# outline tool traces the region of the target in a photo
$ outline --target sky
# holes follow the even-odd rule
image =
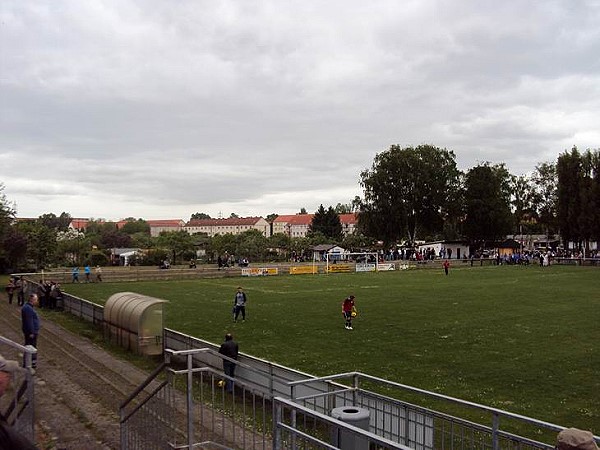
[[[360,173],[372,167],[375,156],[395,144],[404,147],[428,144],[454,151],[459,169],[466,170],[483,162],[504,163],[515,176],[531,172],[539,163],[556,161],[557,156],[576,145],[580,150],[600,148],[600,2],[583,0],[505,1],[380,0],[373,2],[350,0],[252,1],[158,0],[3,0],[0,6],[0,178],[6,198],[15,204],[18,217],[35,217],[48,213],[113,220],[129,217],[149,219],[187,219],[198,211],[217,217],[289,214],[348,203],[361,192]]]

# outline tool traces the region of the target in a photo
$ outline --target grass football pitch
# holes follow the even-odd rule
[[[491,266],[451,268],[449,277],[441,269],[415,270],[392,272],[234,278],[121,283],[97,283],[62,286],[68,292],[102,305],[112,293],[129,291],[169,300],[165,307],[165,326],[219,344],[226,332],[232,332],[245,353],[317,375],[327,375],[355,370],[402,383],[563,425],[600,431],[600,272],[597,268],[557,266],[547,267]],[[240,284],[248,295],[246,323],[233,323],[231,312],[234,294]],[[355,294],[358,314],[352,331],[344,329],[340,302],[349,294]]]

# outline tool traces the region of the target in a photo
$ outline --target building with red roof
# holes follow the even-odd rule
[[[72,218],[68,228],[82,232],[85,232],[90,221],[90,219],[82,218]]]
[[[184,229],[185,223],[182,219],[169,219],[165,220],[146,220],[150,228],[150,235],[153,237],[159,236],[162,231],[168,231],[166,232],[175,231],[179,231]]]
[[[259,231],[266,237],[270,237],[270,225],[263,217],[247,217],[243,218],[232,218],[210,219],[200,219],[190,220],[185,226],[186,231],[191,234],[204,233],[211,237],[220,234],[232,234],[237,235],[249,230],[255,229]]]
[[[293,238],[306,237],[315,214],[296,214],[294,215],[282,215],[277,217],[273,222],[273,234],[281,233]],[[342,227],[342,231],[344,235],[355,233],[357,222],[357,213],[352,213],[350,214],[340,214],[339,216]]]

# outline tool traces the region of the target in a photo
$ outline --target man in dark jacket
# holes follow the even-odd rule
[[[247,297],[245,293],[242,288],[243,287],[238,287],[237,291],[234,297],[233,318],[234,322],[237,322],[238,317],[241,312],[242,317],[242,321],[245,321],[246,315],[245,306],[247,301]]]
[[[225,342],[220,345],[219,353],[232,359],[237,361],[238,355],[238,344],[234,341],[231,333],[227,333],[225,336]],[[236,365],[234,362],[224,359],[223,360],[223,368],[225,375],[229,377],[234,378],[235,369]],[[225,380],[226,389],[229,393],[233,391],[233,382],[229,379]]]
[[[33,308],[38,305],[38,296],[35,294],[30,294],[28,301],[21,309],[22,329],[24,335],[25,345],[31,345],[37,349],[37,339],[40,328],[40,322],[37,313]],[[33,353],[32,367],[35,368],[37,363],[37,353]]]

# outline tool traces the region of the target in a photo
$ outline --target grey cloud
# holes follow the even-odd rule
[[[11,44],[0,63],[0,153],[3,163],[0,173],[9,194],[19,198],[19,208],[39,215],[44,205],[76,210],[82,215],[95,215],[109,203],[102,214],[170,217],[172,213],[184,217],[200,209],[234,208],[267,215],[276,204],[285,213],[318,206],[321,201],[348,202],[357,191],[360,171],[371,166],[373,156],[393,144],[410,145],[428,143],[454,150],[463,169],[483,160],[505,161],[512,171],[524,172],[573,145],[598,147],[597,118],[600,114],[599,68],[600,62],[600,7],[594,2],[556,1],[530,4],[514,1],[501,2],[383,1],[369,4],[335,0],[331,2],[281,2],[135,1],[83,2],[65,0],[43,3],[8,1],[1,13],[0,39]]]

